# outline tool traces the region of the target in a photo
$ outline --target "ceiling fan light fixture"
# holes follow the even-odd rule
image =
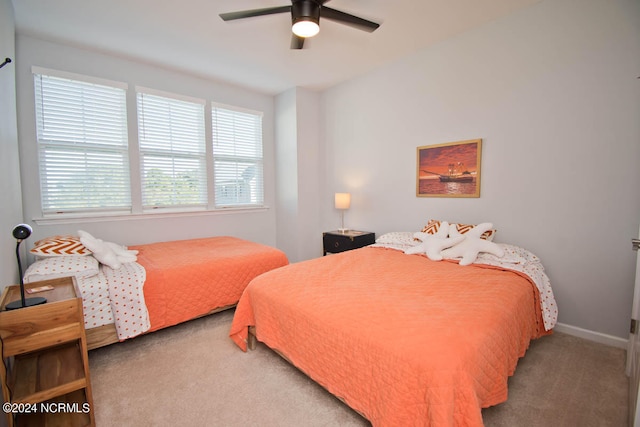
[[[304,17],[296,21],[292,26],[292,32],[296,35],[300,37],[306,38],[316,36],[319,32],[319,24],[309,17]]]
[[[223,13],[219,14],[220,18],[225,21],[229,21],[260,16],[286,13],[290,13],[291,17],[291,27],[293,35],[291,37],[291,49],[303,49],[306,38],[313,37],[319,33],[319,23],[321,16],[325,19],[347,25],[363,31],[372,32],[378,28],[380,24],[337,10],[329,8],[323,5],[330,0],[290,0],[291,6],[282,6]]]
[[[292,31],[296,36],[304,38],[312,37],[318,34],[319,30],[320,10],[320,4],[312,0],[293,0],[291,12],[292,20]]]

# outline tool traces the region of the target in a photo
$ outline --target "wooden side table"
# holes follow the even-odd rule
[[[343,232],[338,230],[337,231],[323,232],[323,255],[330,253],[336,253],[359,248],[375,243],[375,233],[365,231],[347,230]]]
[[[55,289],[30,295],[47,298],[46,304],[6,311],[5,306],[10,302],[20,298],[19,286],[8,286],[0,298],[0,342],[3,361],[0,370],[5,411],[9,426],[51,426],[56,425],[95,426],[84,321],[81,298],[77,296],[75,278],[68,277],[25,284],[25,289],[49,285]]]

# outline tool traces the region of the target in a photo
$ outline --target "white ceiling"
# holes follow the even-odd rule
[[[381,24],[380,28],[371,34],[327,20],[322,21],[320,34],[306,41],[303,50],[290,50],[290,15],[286,13],[227,22],[221,20],[217,14],[225,12],[288,5],[290,0],[55,0],[12,0],[15,13],[16,29],[19,33],[89,48],[208,78],[226,81],[271,94],[276,94],[295,86],[321,90],[371,70],[383,64],[541,1],[537,0],[335,0],[325,5]]]

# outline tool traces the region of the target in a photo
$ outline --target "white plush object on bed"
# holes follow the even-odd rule
[[[441,253],[444,249],[449,248],[463,241],[465,238],[460,234],[449,237],[449,225],[446,221],[441,223],[439,229],[435,234],[431,234],[424,232],[418,232],[414,234],[414,237],[420,240],[420,244],[405,250],[405,254],[412,254],[425,253],[430,260],[439,261],[443,259],[443,257]]]
[[[112,242],[106,242],[101,239],[96,238],[89,233],[79,229],[78,234],[83,245],[93,252],[93,256],[101,263],[108,266],[113,269],[119,269],[123,263],[128,263],[136,261],[138,252],[133,250],[128,250],[127,248]]]
[[[459,264],[463,266],[471,264],[475,261],[480,252],[489,253],[501,258],[504,254],[503,249],[496,244],[487,240],[481,239],[482,234],[494,226],[490,223],[483,223],[478,225],[463,235],[458,232],[456,227],[450,227],[449,234],[454,237],[460,236],[464,239],[454,246],[442,251],[442,256],[447,259],[452,259],[461,258]]]
[[[97,260],[90,256],[81,256],[72,255],[68,256],[61,256],[44,258],[33,263],[28,267],[24,274],[23,279],[24,283],[30,283],[39,281],[71,276],[78,278],[96,276],[99,272],[99,265]]]
[[[119,262],[124,263],[128,263],[135,262],[137,259],[138,250],[130,250],[126,247],[112,242],[104,242],[116,255]]]

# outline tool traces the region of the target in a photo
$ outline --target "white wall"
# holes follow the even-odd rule
[[[302,88],[294,88],[276,96],[276,180],[278,213],[277,222],[277,245],[287,253],[290,263],[316,257],[322,255],[322,239],[320,223],[320,207],[328,201],[322,189],[324,178],[322,165],[324,161],[320,155],[322,137],[319,94]]]
[[[0,208],[0,291],[7,285],[18,283],[19,278],[15,254],[16,241],[12,236],[12,231],[15,226],[23,221],[22,208],[16,111],[15,70],[16,64],[14,31],[15,27],[13,6],[10,0],[0,0],[0,62],[4,61],[7,56],[13,61],[0,69],[0,193],[1,197]]]
[[[277,244],[287,255],[291,263],[298,258],[298,241],[297,236],[299,212],[298,194],[297,129],[296,89],[290,89],[276,97],[275,103],[276,115],[275,135],[276,143],[276,196],[278,213],[277,218]]]
[[[618,337],[627,338],[635,263],[630,241],[637,233],[640,214],[640,11],[638,0],[546,0],[528,9],[418,53],[324,92],[327,191],[352,191],[352,208],[347,212],[348,226],[377,232],[418,230],[431,218],[470,223],[492,221],[499,231],[496,240],[525,247],[540,257],[553,284],[562,323]],[[476,199],[422,198],[415,197],[416,147],[475,138],[483,138],[481,197]],[[327,229],[333,226],[335,211],[326,203],[323,224]]]
[[[320,97],[318,93],[297,87],[296,105],[298,110],[297,118],[298,164],[299,181],[298,188],[300,208],[298,223],[299,260],[309,259],[322,255],[322,235],[316,231],[320,223],[320,208],[327,202],[333,202],[331,197],[325,198],[322,189],[324,185],[323,160],[320,154],[322,137],[320,107]]]
[[[181,73],[161,69],[150,65],[25,36],[17,35],[17,52],[20,59],[17,70],[18,110],[22,177],[25,220],[34,224],[34,235],[30,241],[49,235],[74,233],[81,228],[103,239],[117,242],[125,245],[219,235],[231,235],[271,245],[276,245],[275,206],[274,140],[274,101],[273,97],[226,84],[201,79]],[[264,112],[263,129],[265,176],[265,202],[269,209],[240,213],[212,213],[195,216],[181,216],[134,219],[127,221],[75,221],[41,225],[34,223],[34,219],[41,217],[37,168],[37,154],[34,111],[34,95],[31,66],[37,66],[114,80],[129,83],[130,98],[136,85],[214,101]],[[136,136],[135,126],[130,134]],[[136,122],[129,115],[129,122]]]

